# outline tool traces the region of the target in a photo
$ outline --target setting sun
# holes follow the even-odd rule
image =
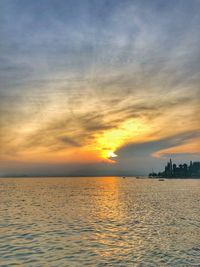
[[[118,155],[113,152],[114,151],[109,151],[108,154],[109,159],[110,158],[114,158],[118,156]]]

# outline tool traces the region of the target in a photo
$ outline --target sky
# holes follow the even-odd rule
[[[85,0],[39,0],[1,0],[0,5],[0,176],[19,175],[45,176],[126,175],[145,175],[153,169],[160,172],[171,156],[173,161],[179,163],[200,160],[200,0],[194,0]]]

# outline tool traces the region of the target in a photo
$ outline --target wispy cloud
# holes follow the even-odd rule
[[[200,107],[199,103],[200,95],[200,52],[199,48],[200,2],[195,0],[171,1],[131,1],[127,0],[91,1],[42,1],[9,0],[0,2],[0,17],[1,21],[0,34],[1,43],[0,48],[0,139],[1,151],[0,155],[3,160],[9,156],[14,160],[27,153],[36,159],[38,154],[43,153],[53,154],[70,151],[95,150],[98,143],[96,138],[111,131],[123,128],[124,122],[132,120],[141,123],[147,131],[140,136],[145,144],[149,142],[156,148],[155,152],[165,148],[165,156],[171,146],[172,136],[181,136],[180,146],[191,141],[188,136],[183,143],[184,137],[188,130],[194,133],[200,129],[199,119]],[[125,142],[118,142],[123,146],[135,141],[140,142],[133,133],[133,138]],[[159,140],[166,140],[158,150]],[[191,143],[192,152],[196,153],[196,146]],[[198,143],[198,138],[194,139],[193,143]],[[124,149],[118,147],[120,154]],[[148,155],[148,146],[144,146]],[[145,160],[152,160],[150,155]],[[142,165],[142,158],[138,164]]]

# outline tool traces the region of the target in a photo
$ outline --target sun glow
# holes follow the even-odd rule
[[[118,155],[113,152],[114,151],[109,151],[108,154],[109,159],[110,158],[114,158],[118,156]]]
[[[98,147],[100,151],[101,157],[105,159],[109,159],[117,157],[117,154],[114,152],[118,149],[123,145],[133,140],[136,140],[141,137],[141,134],[147,132],[147,126],[145,126],[143,122],[136,120],[131,119],[122,123],[120,127],[112,129],[96,136],[97,143],[97,147]]]

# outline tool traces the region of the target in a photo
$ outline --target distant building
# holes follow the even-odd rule
[[[170,160],[165,167],[165,170],[162,172],[156,173],[154,172],[149,174],[149,177],[155,178],[153,177],[173,178],[200,178],[200,162],[194,162],[190,161],[190,165],[188,165],[185,163],[178,166],[174,163],[173,165],[171,158]]]

